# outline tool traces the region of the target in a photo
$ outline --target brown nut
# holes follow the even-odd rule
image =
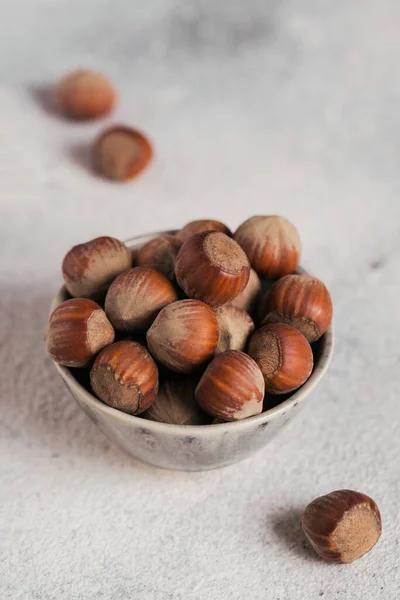
[[[169,304],[162,309],[147,333],[147,340],[150,351],[157,360],[172,371],[183,373],[189,373],[211,358],[216,349],[218,341],[218,326],[216,317],[214,312],[208,305],[196,300],[185,299]]]
[[[60,80],[56,87],[55,94],[56,103],[61,112],[67,117],[78,120],[83,120],[97,118],[105,115],[111,112],[115,104],[117,95],[114,86],[105,76],[90,70],[80,70],[69,74]]]
[[[56,363],[69,367],[85,367],[95,355],[103,348],[114,341],[114,330],[105,313],[98,304],[91,300],[82,298],[69,299],[56,307],[50,316],[46,340],[47,351]]]
[[[195,399],[194,393],[197,382],[192,377],[184,376],[171,376],[161,384],[158,395],[155,401],[147,411],[142,416],[154,421],[172,424],[183,425],[201,425],[210,423],[210,417],[200,408]]]
[[[230,304],[239,308],[246,311],[247,313],[252,314],[254,311],[261,294],[261,282],[259,277],[254,269],[250,269],[250,274],[248,283],[242,292],[232,300]]]
[[[255,328],[254,322],[247,312],[229,304],[221,307],[215,310],[219,329],[219,342],[216,350],[216,354],[230,350],[235,350],[244,351],[249,337],[253,332]]]
[[[264,393],[264,381],[263,376],[259,368],[252,358],[242,352],[232,350],[220,354],[214,358],[204,373],[195,391],[196,400],[203,409],[212,416],[225,421],[239,420],[262,412]]]
[[[281,216],[254,216],[242,223],[236,231],[233,237],[245,251],[250,261],[251,265],[261,277],[269,279],[276,279],[293,272],[299,264],[301,245],[297,230],[291,222]]]
[[[247,285],[250,273],[250,266],[246,255],[237,243],[223,232],[207,231],[193,236],[184,243],[178,255],[175,270],[177,282],[189,298],[195,298],[207,303],[214,308],[221,306],[233,300]]]
[[[175,235],[182,243],[186,242],[189,238],[198,233],[201,233],[207,231],[218,231],[224,233],[229,236],[232,236],[230,229],[223,223],[219,221],[210,219],[203,219],[199,220],[195,220],[188,223]]]
[[[168,304],[177,300],[177,294],[172,284],[166,277],[156,270],[142,267],[135,267],[119,275],[110,286],[105,301],[105,311],[112,324],[118,331],[127,332],[138,332],[145,331],[151,324],[161,309]]]
[[[98,172],[110,179],[120,181],[124,181],[132,179],[145,169],[151,160],[153,155],[152,145],[145,135],[138,131],[128,127],[118,126],[106,130],[96,141],[93,147],[93,156],[94,164]]]
[[[82,297],[95,298],[104,293],[115,277],[122,272],[131,267],[132,258],[130,250],[120,241],[114,238],[103,236],[75,246],[66,254],[62,264],[62,272],[66,288],[73,297]]]
[[[305,534],[318,554],[324,559],[331,562],[350,563],[369,552],[379,539],[381,532],[381,517],[377,504],[369,497],[359,492],[347,490],[339,490],[320,497],[311,502],[305,509],[302,519],[302,526]]]
[[[285,324],[277,323],[264,326],[253,334],[249,342],[248,353],[259,366],[264,376],[266,393],[275,394],[290,392],[300,387],[310,376],[313,366],[313,356],[311,348],[304,336],[295,328]]]
[[[130,414],[139,414],[149,408],[156,398],[158,390],[158,370],[154,361],[145,347],[138,343],[130,341],[119,341],[105,348],[97,357],[90,372],[90,379],[91,387],[95,395],[109,406]]]
[[[135,262],[137,266],[152,268],[157,270],[166,276],[171,281],[175,279],[175,265],[177,256],[182,244],[179,239],[172,235],[162,235],[148,242],[136,251]]]
[[[276,281],[261,303],[261,318],[263,323],[274,323],[279,322],[286,323],[295,327],[303,334],[310,343],[319,339],[325,332],[331,323],[333,310],[331,297],[325,285],[317,278],[307,275],[288,275]]]

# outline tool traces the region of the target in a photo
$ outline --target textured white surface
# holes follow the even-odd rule
[[[0,408],[0,596],[2,600],[132,599],[223,600],[399,599],[400,594],[399,439],[399,286],[400,234],[399,118],[400,80],[398,76],[400,4],[394,0],[261,1],[127,0],[21,0],[3,5],[0,27],[0,272],[1,347]],[[120,454],[79,411],[44,355],[43,338],[49,301],[59,283],[59,262],[70,245],[104,233],[123,238],[140,232],[177,226],[194,217],[209,216],[228,221],[232,227],[253,213],[283,213],[299,227],[304,245],[303,263],[326,281],[334,296],[338,345],[331,369],[310,405],[267,450],[247,462],[219,471],[196,474],[164,472],[133,461]],[[76,65],[98,66],[115,77],[122,99],[111,121],[127,121],[146,130],[154,140],[157,154],[153,167],[136,182],[122,187],[94,178],[86,168],[85,147],[105,124],[74,125],[61,120],[50,111],[42,87]],[[372,495],[382,509],[384,533],[374,552],[350,566],[329,566],[314,558],[299,531],[299,512],[314,496],[346,486]]]

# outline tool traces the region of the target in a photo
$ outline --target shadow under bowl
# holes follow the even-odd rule
[[[172,470],[199,471],[223,467],[245,459],[266,446],[281,431],[289,424],[306,402],[319,383],[329,365],[332,356],[334,343],[334,328],[332,323],[326,333],[313,345],[314,367],[312,374],[303,386],[291,394],[277,399],[280,403],[258,415],[240,421],[196,426],[165,424],[130,415],[108,406],[94,396],[83,382],[84,377],[76,377],[73,370],[54,363],[57,370],[80,407],[105,435],[125,452],[133,457],[156,466]],[[160,235],[176,231],[165,231],[136,237],[126,241],[127,245],[133,249]],[[63,286],[57,294],[52,304],[52,310],[68,296]],[[305,273],[304,269],[299,268],[298,273]]]

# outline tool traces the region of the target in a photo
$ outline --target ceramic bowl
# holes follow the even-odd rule
[[[295,417],[314,391],[328,367],[332,355],[334,340],[334,330],[332,324],[329,329],[313,347],[314,357],[314,368],[310,377],[304,385],[289,396],[285,396],[280,404],[258,415],[240,421],[197,426],[188,426],[165,424],[126,414],[108,406],[96,398],[70,369],[54,364],[57,370],[81,408],[106,436],[130,456],[159,467],[176,470],[199,471],[223,467],[250,457],[254,453],[261,450],[285,428]],[[175,232],[167,231],[136,237],[126,242],[133,249],[162,234]],[[52,309],[67,298],[66,290],[62,286],[53,302]]]

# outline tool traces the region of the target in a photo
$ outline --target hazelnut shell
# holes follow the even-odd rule
[[[103,236],[75,246],[65,255],[62,265],[62,272],[66,288],[72,297],[80,297],[95,298],[104,293],[114,278],[122,272],[131,267],[132,259],[131,252],[123,242],[111,237]]]
[[[67,117],[78,120],[83,120],[97,118],[105,115],[113,110],[116,100],[116,92],[114,86],[107,78],[100,74],[90,70],[80,70],[69,74],[60,80],[55,90],[56,103],[61,112]]]
[[[348,490],[338,490],[316,499],[307,506],[302,517],[302,526],[305,534],[316,551],[325,560],[331,562],[350,563],[359,558],[372,549],[379,539],[381,532],[381,518],[379,509],[375,502],[368,496],[359,492]]]
[[[277,279],[294,271],[299,263],[301,248],[300,238],[296,229],[292,223],[283,217],[277,216],[254,216],[242,223],[236,231],[233,237],[245,251],[250,261],[251,265],[262,278],[271,279]]]
[[[138,266],[152,268],[157,270],[167,277],[171,281],[175,279],[175,265],[177,256],[182,244],[176,236],[170,235],[163,235],[149,241],[136,251],[135,264]]]
[[[247,257],[238,244],[224,233],[212,231],[207,231],[193,236],[184,243],[177,257],[175,271],[177,282],[189,298],[193,298],[203,301],[215,308],[230,302],[245,288],[248,282],[250,273],[250,267]]]
[[[254,322],[247,312],[230,304],[221,307],[215,310],[219,329],[219,342],[216,350],[216,354],[230,350],[235,350],[244,351],[249,337],[253,332],[255,328]]]
[[[277,281],[267,293],[260,306],[261,319],[263,324],[280,322],[288,324],[298,329],[311,344],[320,338],[328,328],[332,320],[332,314],[333,310],[331,297],[325,285],[317,278],[307,275],[299,275],[293,274],[284,277]]]
[[[223,223],[219,221],[211,219],[202,219],[198,220],[195,220],[188,223],[175,235],[182,243],[186,242],[189,238],[198,233],[201,233],[207,231],[218,231],[226,234],[231,237],[232,234],[229,228]]]
[[[95,395],[105,403],[114,408],[130,414],[139,414],[149,408],[156,398],[158,390],[158,368],[146,348],[137,342],[129,341],[119,341],[105,348],[97,357],[90,372],[90,379],[91,387]]]
[[[255,332],[250,339],[247,353],[253,358],[260,368],[265,380],[265,392],[271,394],[278,394],[290,392],[300,387],[310,376],[313,366],[313,356],[311,348],[304,336],[295,328],[285,324],[277,323],[264,326]]]
[[[211,358],[215,351],[218,343],[218,325],[214,311],[206,304],[197,300],[185,299],[169,304],[161,310],[147,333],[147,342],[151,353],[162,364],[173,371],[180,373],[188,373],[194,370]]]
[[[195,392],[196,400],[203,409],[213,417],[227,421],[239,420],[262,412],[264,393],[264,381],[263,376],[259,368],[252,358],[242,352],[231,350],[217,355],[209,365],[200,380]]]
[[[246,286],[242,292],[232,300],[230,304],[239,308],[246,311],[247,313],[252,314],[255,309],[261,294],[261,283],[260,279],[255,270],[251,268],[248,282]]]
[[[89,299],[81,298],[75,298],[66,301],[56,307],[50,316],[46,339],[47,350],[54,361],[61,365],[69,367],[85,367],[101,349],[114,341],[114,330],[105,313],[98,304]]]
[[[171,282],[161,273],[153,269],[141,267],[135,267],[119,275],[110,286],[105,301],[105,311],[112,324],[118,331],[127,332],[138,332],[145,331],[151,324],[161,309],[168,304],[177,300],[177,294]]]
[[[195,399],[194,393],[197,381],[190,376],[170,376],[161,385],[156,400],[142,416],[154,421],[180,425],[200,425],[209,423],[211,418],[200,408]]]
[[[103,132],[95,142],[93,148],[93,159],[95,167],[99,173],[110,179],[118,181],[126,181],[134,178],[147,167],[153,156],[153,151],[151,143],[144,134],[134,129],[122,126],[110,128]]]

